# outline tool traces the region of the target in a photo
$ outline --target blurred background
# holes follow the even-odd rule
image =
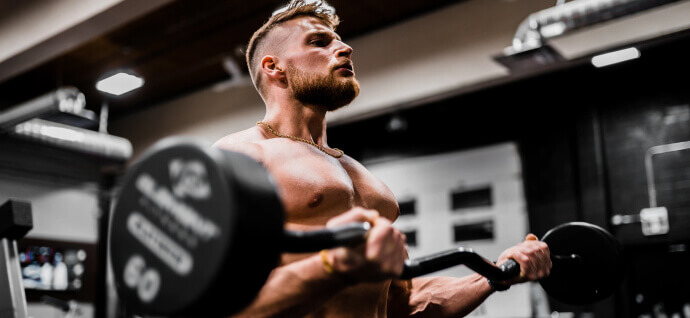
[[[468,246],[492,258],[531,232],[541,236],[549,229],[564,222],[587,221],[607,229],[621,242],[625,257],[625,280],[614,296],[591,306],[568,306],[545,296],[536,285],[526,284],[495,295],[470,315],[480,317],[690,317],[690,277],[687,273],[690,210],[690,1],[413,0],[329,1],[343,21],[337,31],[354,50],[353,58],[362,93],[351,105],[328,115],[328,142],[364,164],[390,187],[400,203],[402,215],[395,225],[407,233],[412,258],[456,246]],[[118,317],[117,301],[106,273],[105,236],[113,189],[128,164],[158,139],[172,135],[197,136],[211,141],[252,126],[263,117],[264,106],[249,79],[242,54],[251,34],[286,1],[153,0],[53,1],[0,1],[0,119],[27,102],[66,86],[81,91],[76,111],[47,113],[25,123],[0,123],[0,203],[11,197],[32,202],[35,228],[18,244],[31,317],[63,317],[62,311],[40,301],[44,295],[78,302],[81,317]],[[98,90],[97,83],[119,72],[139,77],[137,88],[119,95]],[[470,272],[459,267],[440,274],[461,276]]]

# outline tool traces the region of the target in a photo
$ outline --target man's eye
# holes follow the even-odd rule
[[[318,47],[323,47],[327,45],[326,41],[325,41],[321,39],[314,39],[316,40],[311,40],[310,43],[311,45],[320,46]]]

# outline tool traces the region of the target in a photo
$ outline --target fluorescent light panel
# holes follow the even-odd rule
[[[144,82],[142,78],[129,74],[121,72],[100,81],[96,83],[96,88],[100,91],[115,95],[121,95],[128,92],[138,88],[142,86]]]
[[[635,59],[640,57],[640,51],[634,47],[628,48],[595,56],[591,59],[591,63],[598,68],[622,62]]]

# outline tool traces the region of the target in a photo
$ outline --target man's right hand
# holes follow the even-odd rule
[[[333,227],[358,222],[369,222],[372,226],[367,235],[366,242],[356,247],[343,247],[329,250],[327,255],[334,272],[359,282],[374,282],[397,277],[402,273],[404,262],[407,258],[406,237],[402,232],[392,226],[391,221],[379,215],[377,211],[357,207],[329,220],[326,226]]]

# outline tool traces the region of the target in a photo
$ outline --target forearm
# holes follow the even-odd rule
[[[418,278],[412,279],[411,284],[409,301],[410,311],[409,315],[413,317],[459,317],[467,315],[480,305],[492,292],[487,280],[479,274],[473,274],[461,278],[449,277],[434,277]]]
[[[336,275],[330,274],[326,271],[319,255],[314,256],[280,267],[273,270],[266,283],[259,293],[256,299],[244,310],[234,317],[301,317],[319,308],[333,296],[348,286],[344,279]]]

